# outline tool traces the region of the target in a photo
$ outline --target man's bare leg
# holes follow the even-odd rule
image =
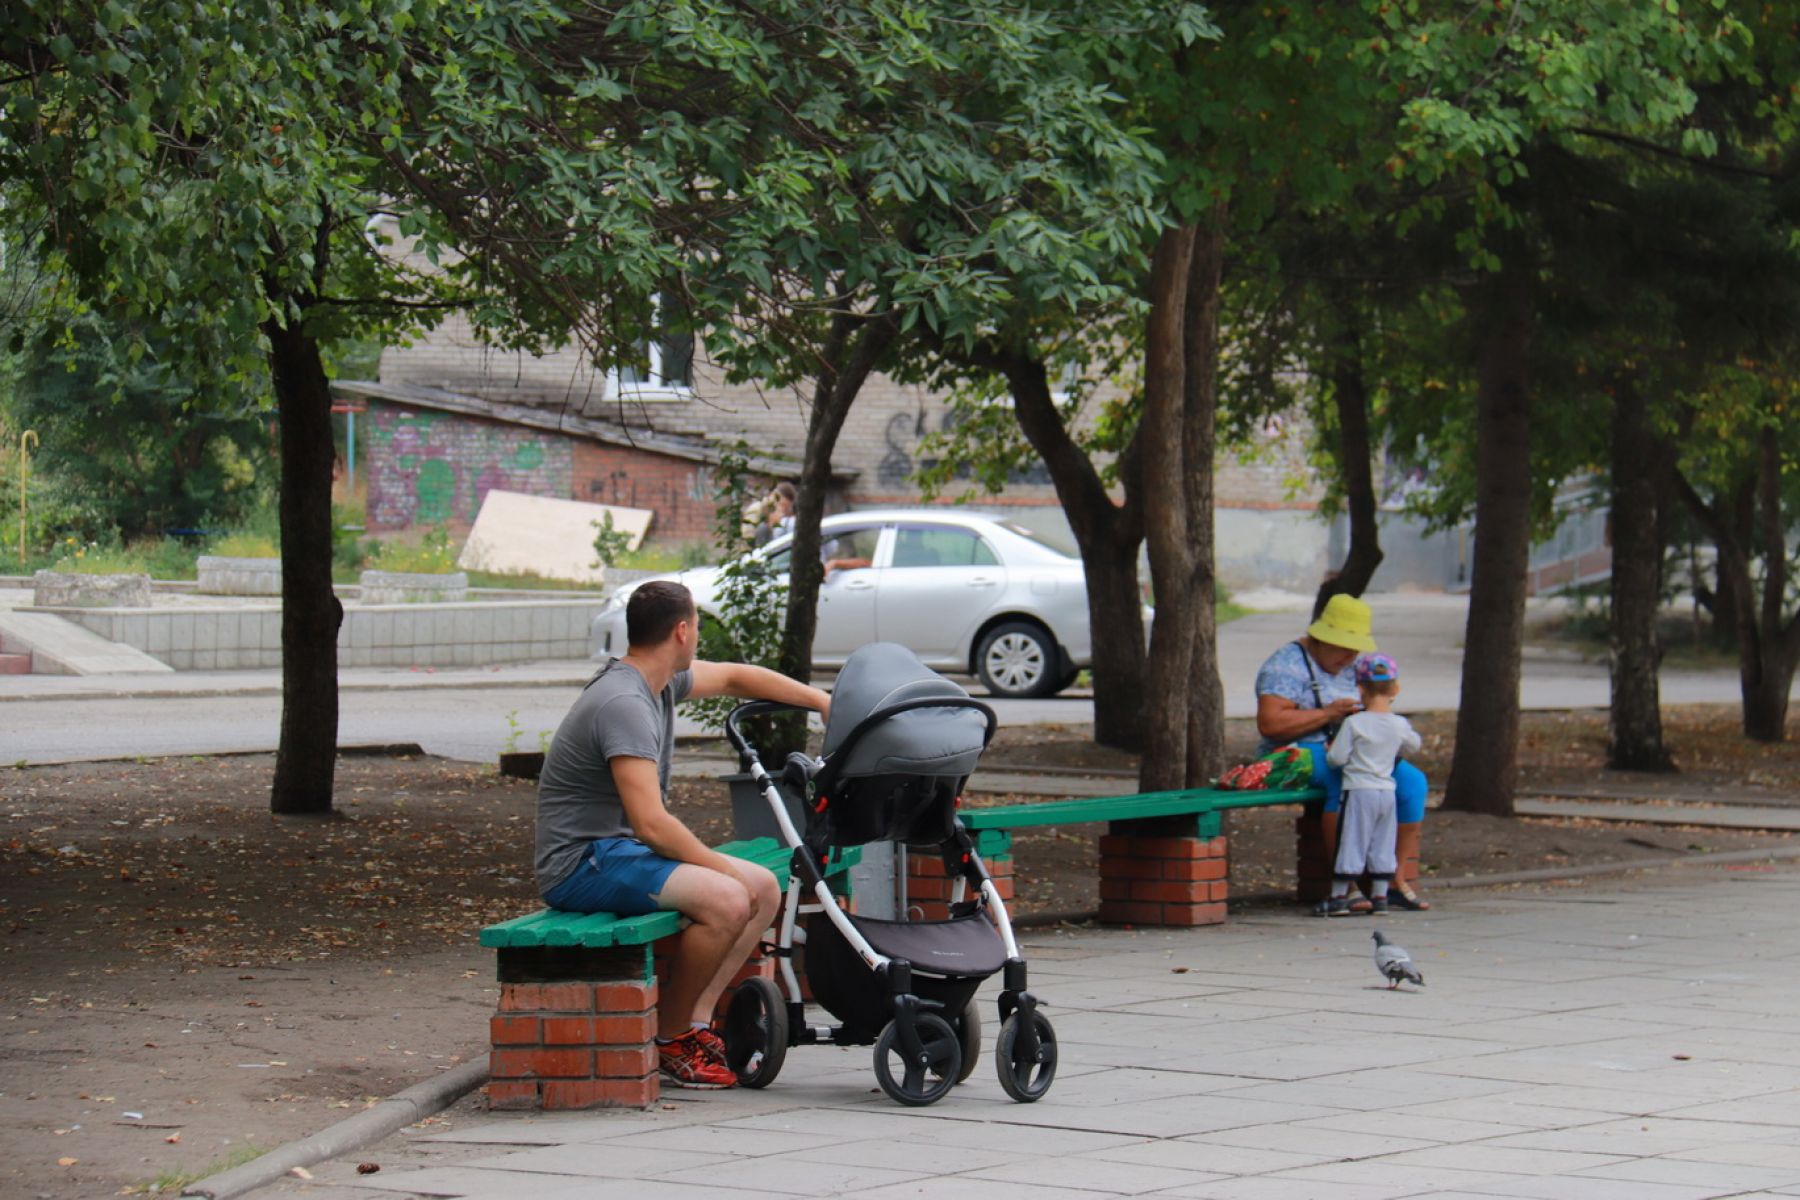
[[[661,908],[677,910],[693,922],[680,936],[658,1006],[659,1036],[668,1039],[688,1033],[703,992],[728,961],[734,967],[742,958],[732,959],[733,947],[741,940],[755,910],[749,890],[739,878],[684,862],[670,874],[661,892],[653,898]]]
[[[781,902],[781,892],[772,872],[750,863],[733,861],[734,875],[743,884],[751,899],[752,911],[747,924],[699,995],[691,1018],[692,1022],[710,1024],[720,995],[770,926]]]

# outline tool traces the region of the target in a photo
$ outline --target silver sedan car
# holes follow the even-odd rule
[[[1044,697],[1066,689],[1092,658],[1086,592],[1081,562],[1015,522],[950,509],[855,511],[826,518],[822,525],[823,558],[837,564],[821,587],[813,652],[815,668],[838,668],[856,648],[873,641],[900,642],[936,670],[976,674],[995,696]],[[591,624],[595,657],[625,653],[625,605],[634,583],[618,588]],[[715,611],[718,567],[703,567],[657,577],[687,584],[703,614]],[[784,581],[791,538],[783,536],[757,550]]]

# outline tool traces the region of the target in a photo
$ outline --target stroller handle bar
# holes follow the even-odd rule
[[[997,716],[989,705],[967,697],[921,697],[881,707],[872,712],[854,727],[833,753],[840,755],[846,753],[870,730],[889,717],[902,712],[926,708],[955,708],[972,710],[982,714],[986,724],[983,740],[984,747],[990,742],[997,728]],[[803,707],[773,701],[758,700],[736,705],[727,716],[725,727],[728,739],[740,756],[746,758],[754,753],[741,731],[738,724],[741,718],[791,711],[814,711]]]
[[[726,717],[725,730],[729,741],[741,756],[751,754],[751,748],[739,728],[739,722],[741,718],[792,711],[809,712],[814,710],[795,705],[765,700],[755,700],[736,705]]]

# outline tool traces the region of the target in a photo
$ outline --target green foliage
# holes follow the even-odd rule
[[[746,532],[743,514],[746,505],[760,492],[762,478],[749,467],[750,448],[741,440],[722,452],[711,474],[718,491],[714,524],[715,543],[724,563],[717,580],[717,609],[702,615],[698,656],[707,661],[742,662],[773,668],[778,660],[788,593],[775,573],[753,550],[753,531]],[[707,729],[722,731],[725,717],[739,701],[729,698],[714,698],[691,705]]]
[[[231,533],[215,540],[209,545],[208,553],[225,557],[279,557],[279,543],[265,535],[253,533]]]
[[[159,580],[190,580],[196,577],[197,548],[172,539],[146,539],[124,545],[115,541],[79,543],[68,537],[61,545],[52,569],[69,573],[92,575],[119,574],[144,574]]]
[[[453,545],[447,527],[438,526],[429,530],[417,541],[390,540],[377,542],[367,559],[369,568],[383,571],[407,573],[455,573],[459,547]]]
[[[596,532],[593,543],[596,559],[592,566],[599,567],[612,567],[620,564],[621,557],[627,552],[631,538],[630,534],[615,529],[612,512],[605,512],[601,520],[591,523]]]

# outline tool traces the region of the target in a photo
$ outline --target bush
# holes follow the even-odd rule
[[[155,579],[191,579],[195,577],[197,550],[172,539],[144,539],[126,546],[90,541],[81,544],[68,537],[61,548],[63,552],[55,561],[51,569],[67,573],[91,575],[120,574],[145,574]]]

